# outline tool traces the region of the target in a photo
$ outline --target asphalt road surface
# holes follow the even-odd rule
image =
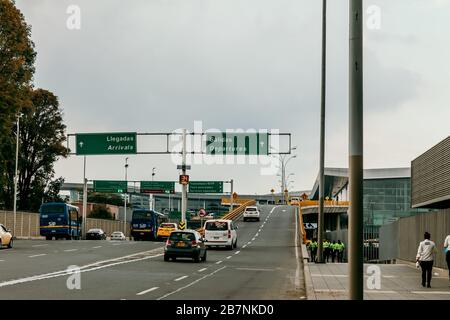
[[[163,242],[65,241],[16,241],[13,250],[0,249],[0,299],[34,299],[129,300],[143,299],[158,300],[170,299],[183,300],[256,300],[305,299],[305,293],[301,254],[301,250],[295,246],[296,227],[294,209],[287,206],[261,206],[261,222],[238,222],[238,248],[234,250],[209,249],[207,262],[195,263],[191,260],[163,261]],[[76,267],[81,272],[73,274],[67,271]]]

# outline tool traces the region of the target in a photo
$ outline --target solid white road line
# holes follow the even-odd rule
[[[299,238],[298,240],[299,233],[299,229],[297,216],[297,212],[295,212],[295,253],[297,266],[295,276],[295,285],[296,289],[299,289],[300,287],[300,267],[299,256],[300,258],[299,249]]]
[[[157,299],[158,301],[166,298],[183,290],[190,287],[203,280],[225,269],[227,267],[223,267],[201,278],[196,280],[185,286],[178,289],[163,296]]]
[[[78,249],[67,249],[69,250],[64,250],[64,252],[71,252],[78,251]]]
[[[29,256],[29,258],[33,258],[38,257],[45,256],[48,254],[37,254],[39,255],[35,255]]]
[[[257,271],[268,272],[272,272],[276,270],[272,269],[266,269],[250,268],[236,268],[236,270],[243,271]]]
[[[413,291],[410,293],[417,294],[428,294],[445,295],[450,295],[450,291]]]
[[[204,268],[197,271],[200,272],[200,273],[206,271],[207,269],[208,268]]]
[[[159,289],[159,287],[155,287],[150,289],[149,289],[142,292],[135,294],[138,296],[144,295],[148,293],[152,292],[158,289]]]
[[[189,277],[187,276],[183,276],[174,280],[176,282],[178,282],[187,278]]]

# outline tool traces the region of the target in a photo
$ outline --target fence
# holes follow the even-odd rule
[[[39,214],[22,212],[17,212],[16,217],[16,229],[15,236],[19,238],[26,238],[28,239],[40,237],[40,227]],[[86,230],[93,228],[100,228],[108,235],[115,231],[123,231],[124,227],[123,221],[117,221],[87,218]],[[13,212],[7,211],[0,211],[0,224],[4,224],[7,229],[13,229],[14,221],[14,217]],[[126,229],[126,236],[129,237],[130,233],[130,224],[127,222]]]
[[[423,240],[423,236],[426,231],[431,234],[431,239],[435,242],[438,249],[435,261],[435,267],[447,268],[445,257],[443,250],[444,241],[447,235],[450,234],[450,209],[445,209],[437,212],[425,213],[410,217],[402,218],[391,224],[382,227],[380,231],[380,259],[387,260],[392,260],[399,259],[409,261],[415,261],[416,256],[419,243]]]

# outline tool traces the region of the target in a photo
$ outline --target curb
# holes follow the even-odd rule
[[[310,271],[308,264],[309,262],[309,258],[303,258],[303,267],[304,273],[305,285],[307,300],[317,300]],[[301,245],[304,246],[306,245]]]

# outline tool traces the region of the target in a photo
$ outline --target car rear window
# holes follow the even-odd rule
[[[245,210],[249,212],[252,211],[257,211],[257,208],[251,207],[249,208],[248,208]]]
[[[160,227],[165,228],[172,228],[176,227],[172,224],[168,223],[164,223],[160,225]]]
[[[217,221],[213,222],[207,222],[205,228],[205,230],[212,231],[224,231],[228,230],[228,223],[226,222],[222,222]]]
[[[170,240],[177,241],[191,241],[195,240],[195,236],[193,233],[179,232],[172,232],[170,236]]]

